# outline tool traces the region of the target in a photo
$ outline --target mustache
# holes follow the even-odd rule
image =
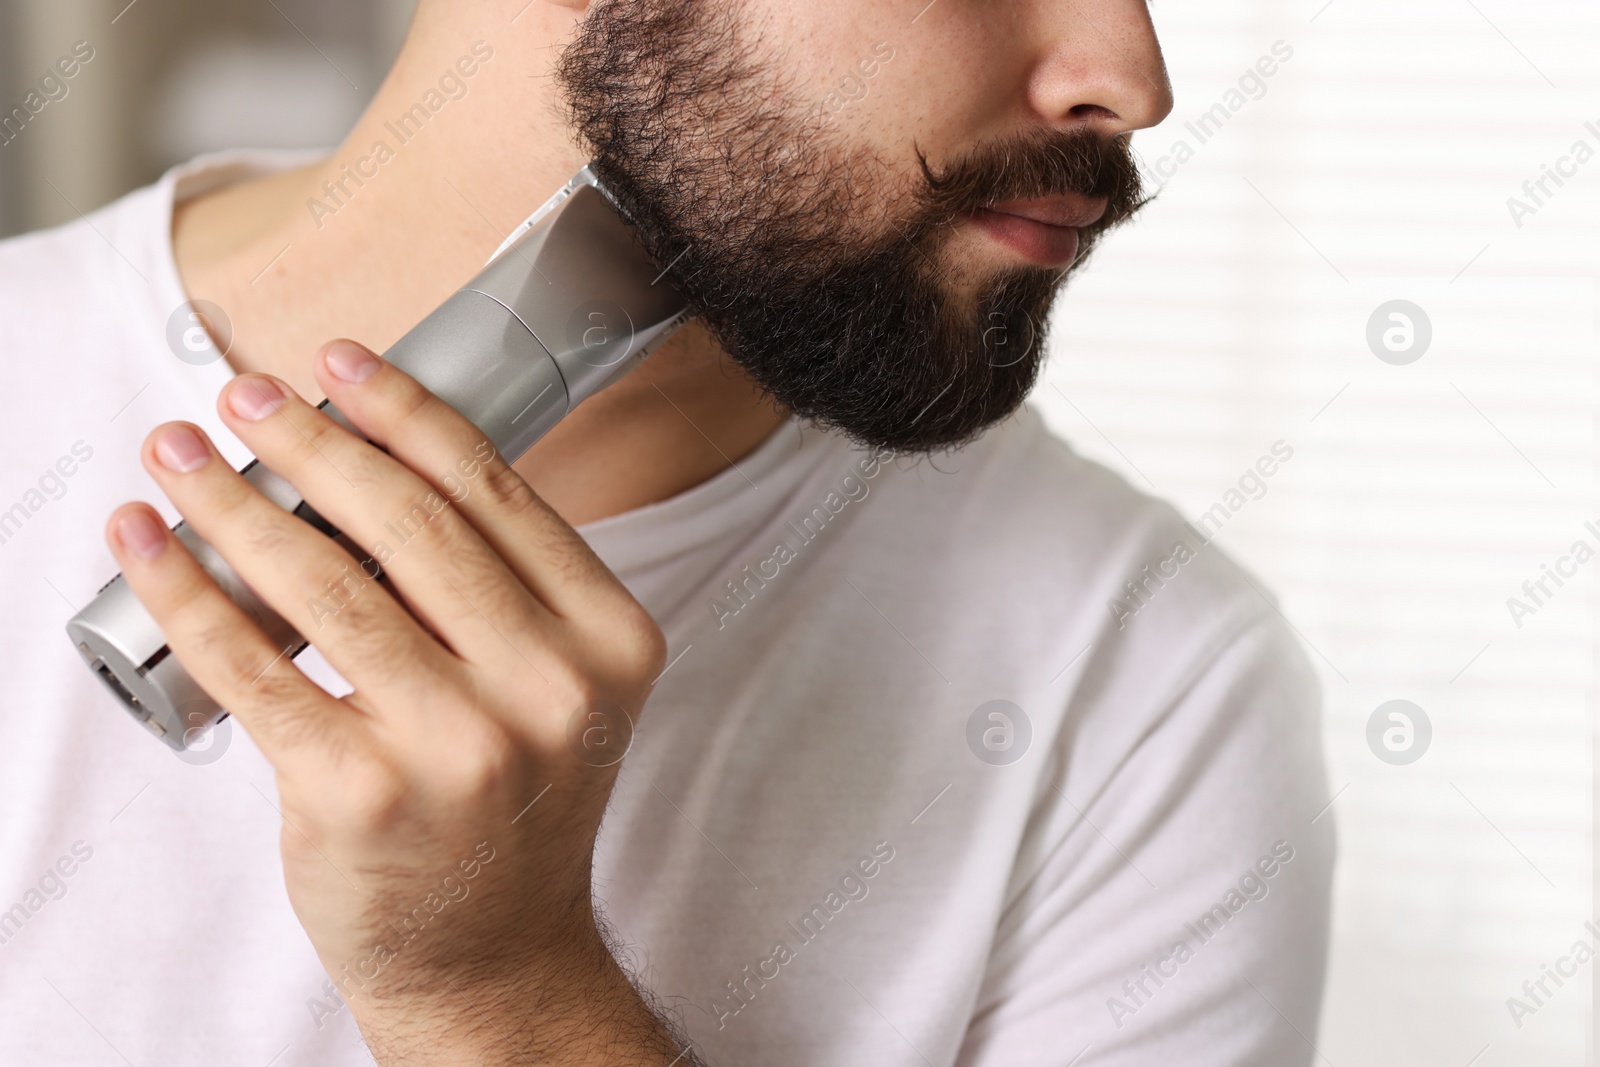
[[[1104,215],[1092,225],[1082,228],[1084,238],[1091,238],[1126,221],[1154,197],[1144,195],[1142,179],[1126,134],[1108,138],[1084,128],[1067,131],[1037,131],[979,145],[936,172],[919,147],[917,154],[924,180],[924,217],[942,224],[997,202],[1071,194],[1108,201]]]

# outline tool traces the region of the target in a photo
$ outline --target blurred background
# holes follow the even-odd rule
[[[1595,987],[1588,962],[1521,1019],[1507,1005],[1580,939],[1594,945],[1595,688],[1597,560],[1578,567],[1527,615],[1508,605],[1581,541],[1600,549],[1595,457],[1600,188],[1600,7],[1591,0],[1209,0],[1154,6],[1179,102],[1168,123],[1135,139],[1157,202],[1108,244],[1058,308],[1049,370],[1034,399],[1073,446],[1175,504],[1275,592],[1324,677],[1330,798],[1341,846],[1332,966],[1314,1063],[1344,1067],[1536,1067],[1593,1063]],[[79,39],[96,49],[52,114],[0,148],[0,233],[68,221],[206,149],[332,145],[369,98],[403,34],[412,5],[394,0],[0,0],[0,88],[8,109]],[[1293,456],[1259,484],[1240,479],[1280,442]],[[1526,191],[1549,167],[1565,175],[1535,199]],[[1396,699],[1410,726],[1383,743]]]
[[[1057,309],[1050,372],[1037,400],[1074,446],[1177,505],[1196,523],[1223,503],[1217,542],[1275,591],[1323,676],[1331,806],[1340,844],[1331,975],[1314,1062],[1323,1067],[1539,1067],[1593,1063],[1593,963],[1584,964],[1516,1019],[1507,1003],[1581,941],[1594,947],[1594,854],[1595,561],[1578,567],[1535,606],[1524,591],[1581,541],[1600,548],[1595,466],[1596,281],[1600,267],[1600,6],[1589,0],[1206,0],[1152,6],[1174,79],[1176,111],[1160,128],[1135,138],[1158,197],[1132,229],[1117,235]],[[1381,735],[1402,726],[1377,709],[1397,699],[1410,702],[1411,748],[1392,752]],[[1240,477],[1279,440],[1294,453],[1259,490]],[[1512,617],[1513,596],[1537,611]]]
[[[159,176],[167,167],[205,151],[234,147],[311,147],[336,144],[371,97],[398,48],[414,8],[414,0],[61,0],[0,0],[0,111],[9,112],[77,41],[87,41],[95,55],[67,85],[68,95],[45,106],[52,112],[0,147],[0,236],[67,221]]]

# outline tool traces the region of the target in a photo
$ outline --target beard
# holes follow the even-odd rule
[[[1140,178],[1125,137],[1109,138],[1086,129],[1038,131],[977,145],[936,171],[918,149],[916,174],[898,177],[871,145],[853,144],[783,78],[781,57],[764,56],[733,0],[597,0],[556,67],[571,123],[592,154],[593,169],[722,348],[771,398],[793,415],[841,433],[866,446],[915,453],[962,446],[1020,407],[1037,380],[1044,356],[1045,324],[1054,296],[1103,234],[1142,207]],[[1080,230],[1079,255],[1068,269],[1020,264],[978,276],[964,264],[939,265],[950,227],[990,203],[1065,193],[1107,199],[1102,219]]]

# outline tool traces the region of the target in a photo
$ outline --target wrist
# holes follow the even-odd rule
[[[475,968],[468,960],[428,977],[401,976],[384,987],[366,990],[350,1003],[376,1061],[385,1067],[427,1063],[430,1067],[522,1067],[531,1062],[549,1066],[663,1064],[677,1061],[681,1049],[616,962],[598,930],[591,926],[564,938],[558,949],[507,967],[501,961]]]

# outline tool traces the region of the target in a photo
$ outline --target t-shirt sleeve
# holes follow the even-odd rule
[[[1053,747],[986,969],[957,1064],[961,1067],[1295,1067],[1318,1058],[1314,1046],[1326,959],[1334,835],[1319,731],[1320,685],[1296,638],[1270,609],[1247,623],[1116,753],[1121,762],[1106,768],[1107,750],[1065,730]]]

